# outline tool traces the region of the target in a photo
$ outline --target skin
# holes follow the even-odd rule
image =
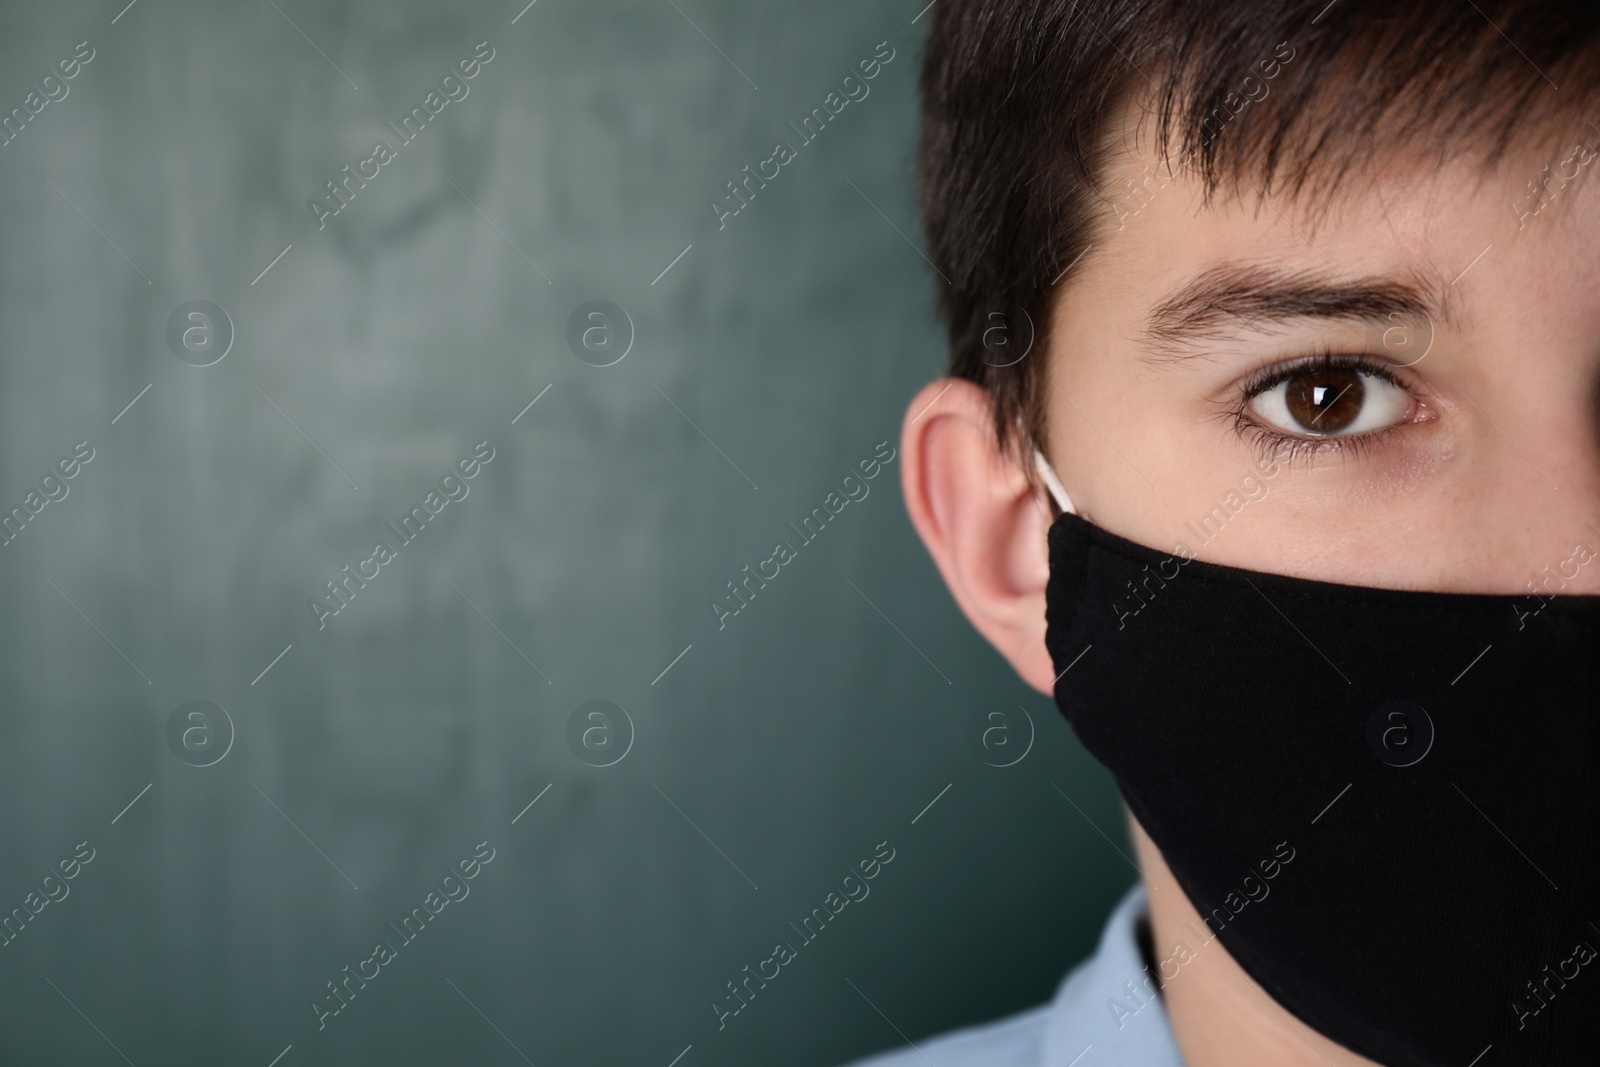
[[[1181,171],[1133,211],[1108,203],[1103,231],[1058,289],[1049,348],[1027,356],[1048,360],[1048,457],[1081,515],[1122,537],[1167,551],[1182,543],[1200,560],[1318,580],[1398,589],[1517,594],[1584,545],[1600,551],[1600,195],[1591,177],[1599,158],[1531,215],[1525,185],[1569,157],[1576,142],[1600,147],[1600,131],[1579,123],[1517,150],[1492,169],[1465,157],[1444,167],[1398,159],[1339,188],[1325,212],[1247,187],[1204,203],[1198,182]],[[1054,514],[1013,457],[996,446],[986,393],[973,383],[945,379],[928,384],[909,404],[902,433],[903,485],[910,516],[961,610],[1032,687],[1051,695],[1055,673],[1045,646],[1046,531]],[[1151,343],[1151,311],[1176,289],[1223,263],[1258,264],[1349,279],[1398,278],[1428,270],[1442,278],[1449,321],[1405,320],[1410,335],[1383,333],[1397,323],[1298,319],[1263,328],[1232,321],[1180,351]],[[1283,444],[1259,446],[1234,426],[1242,382],[1263,367],[1312,355],[1321,345],[1339,353],[1368,354],[1404,387],[1404,422],[1358,447],[1326,447],[1288,459]],[[1162,990],[1174,1034],[1189,1067],[1338,1067],[1370,1063],[1291,1018],[1213,941]],[[1153,844],[1130,814],[1130,832],[1149,894],[1156,957],[1166,957],[1200,920]],[[1188,527],[1252,474],[1264,489],[1203,544]],[[1108,183],[1160,164],[1129,121],[1108,164]],[[1600,594],[1600,559],[1567,582],[1561,593]],[[1363,380],[1369,395],[1395,399],[1383,384]],[[1279,457],[1271,477],[1261,478],[1263,454]]]

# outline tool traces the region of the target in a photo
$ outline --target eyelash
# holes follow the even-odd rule
[[[1262,424],[1248,414],[1249,405],[1254,398],[1281,383],[1309,371],[1325,370],[1352,370],[1377,377],[1414,395],[1414,391],[1401,381],[1381,362],[1368,356],[1334,352],[1324,348],[1312,356],[1270,366],[1252,374],[1240,387],[1241,397],[1224,413],[1231,421],[1238,436],[1252,444],[1263,458],[1274,458],[1292,465],[1299,458],[1307,462],[1326,451],[1357,458],[1363,456],[1378,441],[1408,424],[1401,423],[1362,434],[1345,436],[1303,437],[1287,434]]]

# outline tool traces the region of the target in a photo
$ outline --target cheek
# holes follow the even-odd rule
[[[1154,544],[1165,540],[1160,503],[1171,476],[1172,456],[1184,454],[1169,416],[1152,404],[1153,386],[1142,373],[1128,373],[1129,355],[1100,339],[1124,336],[1103,302],[1086,297],[1083,311],[1071,326],[1060,330],[1052,340],[1045,400],[1051,446],[1051,461],[1079,513],[1124,536]]]
[[[1399,588],[1442,588],[1432,562],[1454,559],[1460,546],[1463,507],[1471,507],[1450,487],[1463,463],[1453,428],[1433,423],[1409,428],[1403,448],[1373,448],[1360,458],[1318,458],[1310,468],[1297,461],[1280,465],[1266,497],[1233,518],[1226,533],[1197,551],[1200,558],[1221,564],[1324,581]]]

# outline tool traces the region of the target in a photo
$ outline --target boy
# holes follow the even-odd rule
[[[939,0],[923,67],[922,212],[952,350],[952,378],[930,384],[909,404],[901,443],[908,512],[962,611],[1033,687],[1054,696],[1082,741],[1117,777],[1142,878],[1114,912],[1098,947],[1039,1009],[874,1059],[873,1065],[1203,1066],[1600,1064],[1600,597],[1600,196],[1590,175],[1600,139],[1600,11],[1510,0],[1408,5],[1372,0]]]

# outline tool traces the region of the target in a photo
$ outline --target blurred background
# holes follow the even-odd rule
[[[943,363],[910,183],[923,0],[450,2],[62,0],[0,4],[0,301],[0,682],[0,1062],[112,1063],[829,1064],[1039,1004],[1093,944],[1110,905],[1133,879],[1112,782],[1078,746],[1051,702],[1027,689],[962,619],[905,517],[894,450],[908,399]],[[738,1001],[730,984],[777,965],[779,977]],[[800,923],[820,907],[831,920],[808,940]]]

